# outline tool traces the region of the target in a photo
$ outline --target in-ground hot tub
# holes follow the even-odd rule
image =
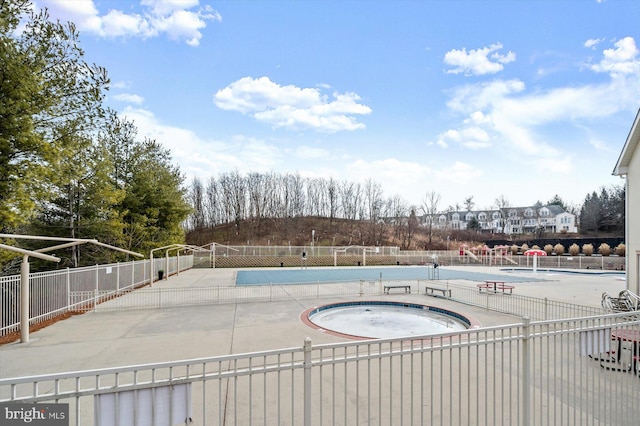
[[[362,338],[386,338],[418,336],[467,330],[466,329],[479,325],[467,317],[456,312],[436,307],[412,303],[385,301],[357,301],[330,304],[308,310],[302,314],[302,320],[310,326],[322,331],[327,331],[346,336]]]

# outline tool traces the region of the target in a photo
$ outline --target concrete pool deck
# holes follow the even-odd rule
[[[347,339],[312,329],[300,321],[300,314],[310,308],[323,304],[345,301],[353,298],[334,297],[317,300],[312,299],[262,303],[235,303],[190,307],[91,312],[74,316],[33,333],[29,342],[25,344],[17,342],[0,346],[0,378],[6,378],[178,360],[302,346],[304,339],[309,336],[314,344],[346,341]],[[518,278],[529,277],[532,281],[516,283],[516,294],[599,307],[602,293],[616,294],[625,288],[625,281],[619,276],[583,275],[568,275],[549,272],[527,273],[517,272]],[[465,313],[485,326],[519,323],[521,318],[493,312],[422,294],[405,294],[397,293],[370,298],[379,300],[427,304]],[[222,286],[235,286],[236,269],[193,269],[170,277],[165,281],[154,283],[153,287],[178,288]],[[488,273],[507,276],[515,274],[491,267],[455,267],[473,273]],[[455,283],[475,287],[477,281],[455,280]]]

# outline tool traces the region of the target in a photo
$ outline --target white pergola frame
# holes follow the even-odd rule
[[[369,246],[353,245],[340,249],[335,249],[333,254],[334,256],[334,267],[338,266],[337,265],[337,253],[345,253],[346,256],[346,251],[353,248],[362,249],[362,265],[366,267],[366,255],[367,251],[370,253],[376,253],[376,246]]]
[[[151,274],[153,274],[154,262],[153,263],[154,258],[153,253],[155,251],[166,249],[165,258],[166,256],[166,262],[165,266],[167,273],[164,278],[168,280],[169,270],[169,251],[173,250],[177,250],[178,265],[176,274],[179,275],[179,250],[204,251],[211,251],[205,248],[186,244],[180,244],[176,243],[161,247],[155,248],[150,251],[150,262]],[[151,276],[150,281],[150,287],[152,287],[154,278],[155,277]]]
[[[43,253],[83,244],[89,243],[139,257],[145,257],[142,254],[102,243],[94,239],[83,239],[26,235],[6,234],[0,234],[0,238],[14,239],[17,240],[23,239],[28,240],[51,241],[64,242],[57,245],[36,250],[28,250],[3,244],[0,244],[0,248],[10,251],[19,253],[23,255],[23,259],[21,264],[20,305],[20,321],[21,343],[28,343],[29,339],[30,313],[29,299],[30,295],[29,280],[30,268],[28,260],[30,256],[53,262],[59,262],[60,258]]]

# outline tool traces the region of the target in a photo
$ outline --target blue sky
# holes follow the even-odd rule
[[[549,201],[556,193],[569,203],[580,204],[588,192],[623,181],[611,174],[640,105],[640,0],[443,1],[351,1],[35,0],[36,7],[47,7],[54,18],[73,21],[79,29],[87,60],[106,67],[112,81],[107,104],[136,123],[140,136],[152,137],[167,147],[187,178],[199,177],[203,182],[224,172],[277,172],[361,182],[372,179],[380,184],[386,197],[398,196],[419,207],[429,191],[441,194],[440,208],[461,204],[472,195],[477,208],[491,208],[501,195],[514,207]]]

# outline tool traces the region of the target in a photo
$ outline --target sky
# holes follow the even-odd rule
[[[490,209],[501,196],[513,207],[527,206],[559,196],[568,204],[579,205],[589,193],[624,182],[612,173],[640,106],[640,0],[499,0],[324,1],[92,0],[35,0],[35,7],[47,7],[52,18],[76,23],[87,61],[106,67],[112,82],[105,103],[137,125],[139,137],[153,138],[167,148],[189,184],[195,176],[204,182],[228,172],[288,173],[362,183],[370,179],[380,184],[385,198],[399,196],[410,205],[421,206],[431,191],[440,195],[439,208],[461,206],[471,196],[477,209]]]

